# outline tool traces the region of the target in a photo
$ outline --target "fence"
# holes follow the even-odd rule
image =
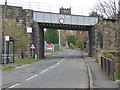
[[[115,80],[115,62],[110,59],[109,59],[105,57],[101,57],[101,68],[109,75],[112,80]]]

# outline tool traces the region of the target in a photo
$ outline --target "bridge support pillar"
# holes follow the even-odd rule
[[[89,55],[90,57],[94,56],[96,52],[95,47],[95,32],[94,28],[91,28],[91,30],[87,32],[89,32]]]
[[[39,27],[39,44],[38,48],[39,46],[38,50],[39,48],[38,55],[39,60],[40,59],[44,59],[45,58],[44,55],[44,28],[40,26]]]

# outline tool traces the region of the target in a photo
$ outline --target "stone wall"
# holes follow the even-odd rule
[[[96,48],[98,49],[105,50],[109,52],[109,51],[113,52],[118,50],[117,35],[117,24],[116,20],[103,19],[103,21],[102,19],[96,27]]]
[[[27,32],[27,27],[31,27],[34,28],[33,17],[33,10],[25,9],[21,8],[23,7],[11,6],[7,6],[5,17],[5,21],[8,20],[12,20],[16,23],[14,24],[21,25],[26,28],[23,29],[24,34],[25,33],[27,33],[26,30]],[[34,34],[35,35],[31,34],[27,34],[29,35],[29,39],[31,43],[29,44],[27,49],[26,54],[29,55],[31,54],[31,52],[29,48],[30,44],[33,43],[34,43],[34,39],[32,38],[36,35]],[[4,5],[0,5],[1,8],[0,8],[3,12],[4,8]],[[34,29],[33,29],[34,31],[36,30]],[[0,24],[1,26],[1,21]],[[0,20],[2,20],[1,18]]]
[[[95,40],[96,48],[96,50],[98,58],[99,60],[100,56],[101,56],[106,53],[111,53],[117,55],[118,51],[118,43],[117,36],[118,38],[117,32],[118,26],[116,25],[118,25],[116,20],[110,19],[100,19],[99,22],[95,27],[95,32],[96,40],[95,38],[96,42]]]

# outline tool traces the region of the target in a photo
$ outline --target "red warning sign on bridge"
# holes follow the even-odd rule
[[[30,49],[36,49],[35,45],[33,44],[31,44]]]
[[[64,24],[64,19],[62,18],[60,18],[59,21],[60,24]]]

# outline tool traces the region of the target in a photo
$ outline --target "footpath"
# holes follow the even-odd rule
[[[102,70],[99,63],[96,62],[96,60],[90,57],[85,56],[87,57],[84,58],[89,67],[91,71],[91,76],[92,80],[93,84],[92,82],[93,88],[101,88],[99,89],[101,90],[101,89],[104,90],[104,88],[108,88],[108,90],[110,89],[111,90],[120,90],[120,81],[112,81],[106,73],[105,74],[103,70],[102,72]],[[117,89],[114,89],[115,88]]]

